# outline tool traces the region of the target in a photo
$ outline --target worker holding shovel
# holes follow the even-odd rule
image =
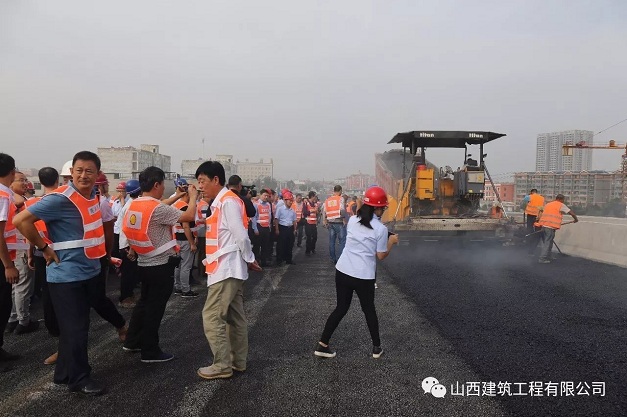
[[[554,241],[556,231],[559,230],[562,224],[563,214],[568,214],[572,216],[575,223],[579,221],[575,213],[568,207],[564,203],[565,198],[563,194],[558,194],[555,200],[545,205],[545,207],[538,212],[537,225],[542,227],[542,243],[539,263],[547,264],[551,262],[550,258],[550,254]]]

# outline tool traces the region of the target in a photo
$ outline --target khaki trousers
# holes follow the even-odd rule
[[[245,370],[248,351],[247,321],[245,315],[243,303],[243,280],[228,278],[208,287],[208,294],[202,314],[204,331],[214,357],[212,367],[221,372],[229,372],[233,366]]]

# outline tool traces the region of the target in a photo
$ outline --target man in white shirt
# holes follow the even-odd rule
[[[208,291],[207,299],[202,313],[204,330],[214,357],[212,365],[198,369],[198,375],[206,379],[228,378],[233,375],[233,370],[243,372],[246,368],[248,348],[247,322],[244,311],[243,300],[243,285],[248,276],[248,269],[261,270],[255,259],[247,231],[247,219],[243,202],[237,195],[225,187],[225,172],[222,165],[215,161],[207,161],[200,165],[196,172],[199,190],[209,199],[213,199],[211,206],[211,215],[207,220],[206,243],[206,267]]]

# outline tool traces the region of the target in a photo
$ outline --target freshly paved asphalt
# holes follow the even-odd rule
[[[6,335],[5,349],[25,356],[8,367],[0,367],[0,416],[43,416],[47,415],[102,416],[172,415],[177,416],[354,416],[454,416],[627,415],[627,378],[625,346],[627,338],[627,275],[624,269],[564,256],[549,265],[539,265],[516,248],[453,248],[441,246],[398,247],[378,270],[377,306],[385,355],[378,361],[372,358],[368,331],[357,299],[331,340],[338,357],[328,360],[314,357],[313,350],[326,318],[335,305],[334,269],[327,254],[326,233],[321,227],[318,254],[305,258],[303,249],[296,249],[296,265],[273,268],[252,275],[245,288],[250,344],[248,369],[228,380],[206,381],[196,376],[196,368],[209,364],[212,356],[202,330],[201,311],[207,289],[198,286],[199,299],[171,298],[161,328],[161,348],[177,355],[174,361],[162,364],[141,364],[137,355],[123,353],[114,328],[94,314],[91,327],[90,356],[94,378],[106,384],[110,392],[99,398],[84,398],[52,383],[53,368],[41,363],[55,348],[56,341],[43,329],[29,335]],[[452,396],[456,383],[499,382],[519,383],[539,382],[605,382],[605,396]],[[424,393],[420,384],[425,377],[437,377],[448,391],[443,399]],[[110,297],[116,300],[117,277],[110,277]],[[34,305],[34,316],[41,317],[40,306]]]

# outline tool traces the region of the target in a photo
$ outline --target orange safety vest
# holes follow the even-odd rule
[[[8,216],[7,220],[5,224],[4,235],[5,242],[9,251],[10,260],[15,261],[17,256],[16,251],[18,249],[23,249],[19,247],[18,248],[19,244],[17,238],[17,230],[13,224],[13,218],[17,212],[17,208],[13,201],[12,196],[8,193],[0,189],[0,198],[6,198],[9,202],[9,209]]]
[[[347,205],[346,210],[349,214],[351,216],[355,215],[352,210],[352,207],[356,205],[356,202],[351,200]]]
[[[270,226],[271,209],[271,205],[267,203],[263,204],[261,203],[257,205],[258,221],[257,220],[258,225],[265,228]]]
[[[188,203],[185,202],[179,199],[179,200],[172,204],[172,206],[182,211],[183,211],[184,208],[188,207]],[[182,224],[181,223],[177,223],[173,228],[174,232],[177,233],[184,234],[184,228]]]
[[[133,200],[128,208],[123,220],[122,229],[127,238],[129,244],[132,249],[139,254],[147,258],[153,257],[161,254],[171,248],[176,250],[177,244],[174,234],[171,240],[159,247],[155,247],[148,235],[148,227],[153,214],[157,207],[162,203],[158,200],[151,197],[140,197]]]
[[[528,215],[537,216],[540,210],[544,205],[544,197],[536,193],[530,195],[530,199],[525,209],[525,213]]]
[[[561,226],[563,215],[560,209],[563,203],[556,201],[552,201],[546,205],[540,219],[537,223],[541,226],[559,230]]]
[[[325,200],[324,207],[325,205],[326,216],[328,220],[337,219],[341,218],[341,206],[340,208],[342,197],[340,196],[331,196]]]
[[[100,209],[100,200],[97,196],[92,199],[88,199],[83,196],[71,186],[66,185],[58,188],[51,193],[61,195],[70,200],[78,210],[81,216],[83,225],[83,238],[78,240],[54,242],[52,246],[55,251],[79,248],[84,248],[85,256],[90,259],[98,259],[106,255],[105,239],[103,226]]]
[[[198,232],[205,229],[206,213],[209,205],[203,198],[197,202],[196,209],[195,228],[192,229],[194,236],[198,237]]]
[[[43,220],[37,220],[34,224],[40,236],[42,237],[46,244],[50,245],[53,243],[50,239],[48,234],[47,227]],[[42,197],[35,197],[25,201],[25,207],[27,208],[31,206],[37,202],[41,200]]]
[[[303,206],[303,202],[299,203],[294,202],[292,206],[292,209],[295,211],[296,215],[296,221],[299,222],[302,218]]]
[[[492,218],[499,219],[503,217],[503,212],[500,210],[495,206],[494,205],[491,209],[489,214],[491,219]]]
[[[308,216],[306,220],[308,224],[317,224],[317,216],[319,205],[320,204],[314,203],[308,203],[308,208],[309,212]]]
[[[244,229],[248,230],[248,219],[243,201],[236,194],[229,190],[222,196],[220,200],[212,210],[211,216],[206,221],[206,258],[203,262],[205,265],[205,271],[208,275],[217,272],[220,257],[225,254],[239,250],[239,247],[235,244],[228,247],[221,247],[218,238],[218,233],[222,217],[222,212],[221,207],[227,199],[232,199],[239,204],[242,216],[242,224]]]

